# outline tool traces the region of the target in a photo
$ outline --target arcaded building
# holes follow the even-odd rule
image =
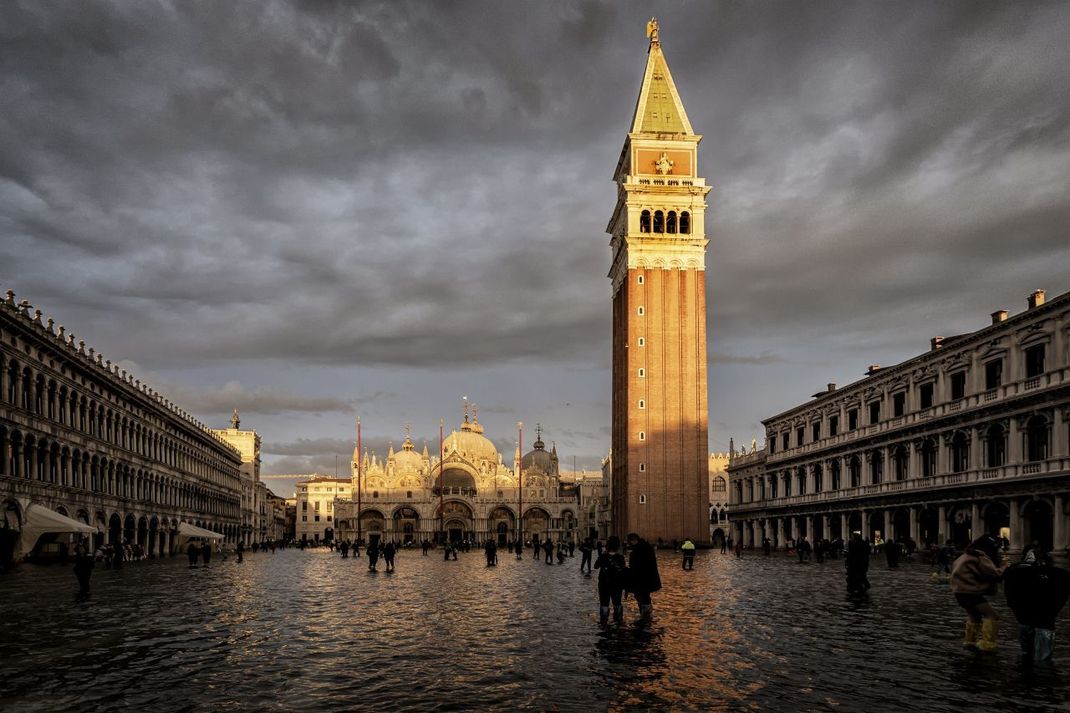
[[[1010,317],[1005,309],[992,313],[990,324],[970,334],[933,338],[928,352],[891,367],[870,366],[864,379],[839,389],[832,383],[811,400],[764,421],[768,443],[762,451],[733,458],[729,466],[732,488],[731,520],[735,534],[747,545],[758,545],[765,536],[780,545],[802,536],[834,539],[859,530],[868,538],[912,538],[920,544],[951,540],[960,545],[986,532],[1007,538],[1013,551],[1034,541],[1061,554],[1069,543],[1067,505],[1070,494],[1070,292],[1046,302],[1044,290],[1029,295],[1027,309]]]
[[[240,520],[240,453],[206,427],[130,374],[122,370],[50,318],[43,322],[41,312],[9,291],[0,304],[0,497],[5,513],[0,520],[0,556],[9,558],[32,506],[43,507],[96,528],[95,544],[128,542],[140,544],[149,555],[172,553],[179,524],[185,522],[224,534],[228,542],[237,542]],[[49,537],[41,537],[39,546],[48,546]]]
[[[443,438],[441,451],[430,452],[426,444],[419,451],[407,433],[399,451],[391,448],[384,460],[374,454],[354,452],[348,497],[333,502],[334,538],[410,542],[452,540],[495,541],[501,545],[515,540],[521,531],[524,539],[574,540],[583,534],[578,517],[579,492],[572,483],[561,483],[556,448],[547,450],[539,429],[532,449],[521,458],[518,451],[514,453],[512,467],[508,466],[476,418],[470,419],[466,409],[463,424]]]
[[[637,532],[652,542],[708,537],[708,434],[705,275],[705,197],[710,189],[698,172],[698,145],[701,139],[692,128],[662,52],[657,21],[650,23],[648,58],[634,114],[615,172],[618,200],[606,231],[611,235],[613,308],[612,413],[612,506],[614,534]]]

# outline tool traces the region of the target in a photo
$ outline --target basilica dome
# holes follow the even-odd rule
[[[482,435],[482,427],[477,422],[469,423],[466,418],[460,430],[452,432],[445,440],[445,449],[447,454],[455,451],[469,461],[489,461],[495,463],[499,462],[500,456],[497,449],[491,441]]]
[[[393,462],[397,473],[413,471],[420,472],[424,469],[424,460],[420,455],[415,452],[414,445],[408,435],[403,444],[402,450],[393,455]]]
[[[545,450],[545,445],[541,438],[541,430],[540,428],[533,449],[524,455],[521,462],[523,469],[528,470],[537,470],[548,475],[556,475],[556,453]]]

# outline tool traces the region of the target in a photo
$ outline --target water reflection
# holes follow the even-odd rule
[[[636,626],[634,601],[626,600],[626,623],[599,627],[594,579],[578,574],[578,558],[561,567],[503,558],[499,567],[488,569],[475,551],[453,563],[405,551],[394,574],[368,575],[365,558],[344,560],[327,552],[282,551],[212,564],[211,569],[188,570],[182,561],[132,563],[121,570],[96,570],[90,600],[76,602],[70,569],[25,567],[0,579],[1,700],[5,710],[110,711],[118,709],[271,711],[379,709],[690,710],[956,710],[961,707],[1058,709],[1070,695],[1060,668],[1034,671],[1018,665],[1010,614],[996,601],[1004,615],[1001,650],[996,658],[971,654],[960,649],[962,615],[942,583],[930,582],[926,568],[908,563],[895,572],[876,567],[869,574],[874,587],[864,599],[846,598],[841,561],[801,565],[787,558],[735,557],[700,552],[694,572],[682,572],[670,553],[661,554],[664,589],[655,596],[655,620],[648,626]],[[1070,635],[1061,620],[1057,656],[1070,657]]]

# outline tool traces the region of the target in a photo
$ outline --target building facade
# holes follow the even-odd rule
[[[312,475],[308,479],[297,483],[295,495],[295,540],[330,541],[334,539],[337,524],[335,514],[335,504],[337,500],[349,498],[352,493],[352,485],[349,479],[331,477],[323,475]]]
[[[708,532],[707,468],[708,430],[705,276],[705,197],[709,190],[697,169],[699,136],[693,131],[662,52],[658,24],[652,20],[647,63],[631,127],[614,174],[619,197],[606,231],[611,235],[613,310],[613,365],[612,372],[613,530],[620,536],[635,531],[652,541],[701,537]]]
[[[59,326],[10,292],[0,305],[0,498],[5,511],[0,521],[0,557],[10,557],[30,505],[40,505],[97,528],[96,544],[129,542],[141,545],[150,556],[173,553],[179,523],[186,522],[224,534],[227,542],[236,542],[240,521],[240,454],[196,420]],[[41,538],[41,546],[47,545],[48,535]]]
[[[230,429],[212,429],[215,435],[233,447],[240,453],[242,462],[240,469],[241,489],[241,513],[240,540],[247,546],[266,537],[266,486],[260,481],[261,457],[261,438],[255,430],[241,430],[239,412],[235,409],[232,416]]]
[[[709,453],[708,464],[709,530],[709,541],[715,545],[721,544],[728,536],[728,512],[730,503],[729,492],[729,478],[727,470],[730,458],[730,453],[715,453]]]
[[[952,541],[961,545],[985,532],[1007,538],[1013,551],[1034,541],[1061,554],[1068,544],[1067,506],[1070,483],[1070,292],[1046,302],[1043,290],[1029,296],[1027,310],[1010,318],[1004,309],[992,314],[990,325],[967,335],[932,338],[930,351],[891,368],[870,367],[864,379],[838,390],[833,384],[810,401],[766,420],[767,446],[762,451],[731,459],[732,526],[746,545],[759,544],[764,536],[779,545],[802,536],[834,539],[859,530],[869,537],[912,538],[920,544]]]
[[[578,516],[578,491],[572,483],[561,483],[556,448],[546,449],[539,430],[532,450],[520,457],[519,449],[515,452],[511,469],[491,441],[483,435],[484,430],[477,417],[470,421],[467,407],[462,425],[443,439],[440,454],[429,454],[426,444],[419,453],[407,433],[400,450],[391,450],[383,461],[374,454],[354,452],[348,498],[334,503],[338,537],[347,539],[380,540],[402,543],[423,541],[493,540],[504,546],[522,534],[524,539],[576,540],[582,532]]]

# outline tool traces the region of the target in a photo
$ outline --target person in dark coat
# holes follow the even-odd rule
[[[75,546],[75,551],[74,573],[79,584],[79,595],[86,596],[90,594],[90,579],[95,563],[93,555],[90,551],[86,540],[84,539]]]
[[[598,580],[599,612],[600,623],[604,625],[608,622],[610,601],[613,605],[613,617],[615,623],[620,624],[623,620],[622,592],[627,576],[626,562],[620,551],[620,539],[616,536],[611,536],[608,541],[606,549],[598,558],[594,566],[600,570]]]
[[[581,559],[581,573],[585,572],[590,575],[592,569],[592,557],[593,547],[590,538],[586,538],[580,545]]]
[[[554,547],[551,538],[548,536],[544,541],[542,545],[545,556],[545,564],[553,564],[553,559]]]
[[[661,582],[656,559],[656,554],[652,546],[646,541],[633,532],[627,536],[628,543],[631,550],[627,588],[633,595],[639,608],[641,620],[648,620],[652,613],[652,600],[651,595],[661,589]]]
[[[201,548],[201,556],[203,564],[202,567],[207,568],[210,562],[212,554],[212,547],[210,541],[206,541]]]
[[[366,551],[369,562],[369,571],[377,571],[377,564],[380,554],[380,549],[377,541],[373,541],[368,546]]]
[[[767,537],[763,539],[762,546],[763,552],[765,556],[771,556],[772,545],[771,540]],[[724,547],[722,544],[722,554],[725,552]]]
[[[342,558],[348,558],[350,547],[348,540],[343,540],[339,547]]]
[[[900,557],[900,548],[899,543],[889,538],[884,547],[887,563],[889,568],[897,568]]]
[[[863,594],[871,587],[867,576],[869,564],[870,550],[869,546],[862,538],[861,532],[855,531],[852,535],[847,548],[845,563],[848,594]]]
[[[196,543],[191,541],[187,547],[187,553],[189,564],[189,568],[196,568],[200,552],[200,548]]]
[[[1003,574],[1004,591],[1007,601],[1019,624],[1019,641],[1026,662],[1047,663],[1052,661],[1055,643],[1055,619],[1070,597],[1070,572],[1054,566],[1049,556],[1034,549],[1027,552],[1022,562],[1011,566]]]
[[[492,539],[488,539],[484,545],[484,549],[487,566],[496,566],[497,562],[497,548],[496,544]]]
[[[386,572],[393,572],[395,568],[395,563],[394,563],[396,552],[396,547],[393,542],[389,542],[384,545],[382,552],[386,567]]]
[[[236,546],[237,563],[243,563],[243,556],[245,547],[243,541],[239,540]]]

